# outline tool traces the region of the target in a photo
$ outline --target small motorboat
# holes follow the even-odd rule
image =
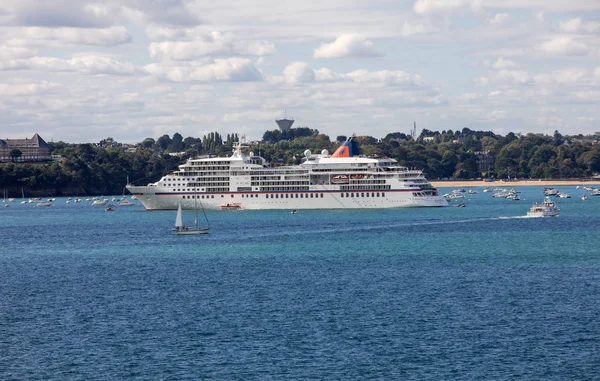
[[[557,205],[547,196],[542,204],[534,203],[534,204],[527,213],[527,216],[532,217],[552,217],[559,216],[561,210],[555,206]]]
[[[113,211],[114,210],[113,207],[109,207],[111,206],[107,207],[106,206],[105,211]]]
[[[124,198],[123,198],[121,202],[120,201],[120,206],[131,206],[135,205],[134,203]]]

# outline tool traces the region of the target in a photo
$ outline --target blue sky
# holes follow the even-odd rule
[[[264,131],[277,128],[273,120],[287,115],[296,119],[295,126],[307,126],[329,135],[368,135],[380,138],[391,132],[408,132],[415,120],[419,129],[442,130],[468,128],[498,132],[590,134],[600,130],[600,0],[464,0],[356,1],[324,0],[319,2],[259,0],[248,1],[144,0],[58,0],[51,2],[31,0],[6,0],[0,3],[0,138],[23,138],[38,133],[47,140],[74,142],[96,142],[109,136],[123,142],[135,142],[165,134],[200,137],[209,132],[245,134],[249,140],[260,139]]]

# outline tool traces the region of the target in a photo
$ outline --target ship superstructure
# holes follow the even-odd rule
[[[163,177],[157,182],[143,186],[127,185],[127,189],[149,210],[176,210],[179,204],[185,209],[194,209],[194,198],[199,200],[205,209],[223,209],[222,205],[238,205],[240,209],[252,210],[275,209],[355,209],[447,206],[447,200],[429,183],[420,170],[413,170],[398,165],[395,159],[369,157],[358,155],[358,147],[352,136],[331,155],[325,149],[318,155],[306,150],[301,165],[269,167],[265,159],[250,152],[246,153],[248,147],[236,142],[231,157],[202,157],[187,160],[178,170]]]

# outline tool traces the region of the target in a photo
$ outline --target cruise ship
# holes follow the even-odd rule
[[[230,157],[214,157],[206,156],[187,160],[178,170],[163,177],[157,182],[142,186],[128,184],[127,189],[149,210],[177,210],[180,203],[183,209],[194,209],[194,200],[198,200],[204,209],[221,210],[231,210],[228,206],[235,205],[237,209],[251,210],[282,209],[294,210],[303,209],[364,209],[418,207],[440,207],[448,205],[446,199],[433,187],[420,170],[414,170],[398,165],[396,160],[389,158],[379,158],[360,155],[355,137],[351,137],[332,154],[325,149],[318,155],[305,150],[301,164],[292,166],[269,166],[265,159],[248,151],[248,146],[237,142]]]

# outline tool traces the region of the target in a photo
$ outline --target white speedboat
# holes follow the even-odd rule
[[[94,201],[93,200],[92,206],[103,206],[107,204],[108,203],[108,199],[101,199],[103,200],[98,199]]]
[[[527,213],[527,216],[532,217],[554,217],[560,215],[560,209],[556,207],[556,204],[547,196],[542,204],[534,203],[534,204]]]
[[[135,205],[134,203],[130,201],[125,198],[123,198],[120,203],[119,205],[122,206],[131,206]]]

